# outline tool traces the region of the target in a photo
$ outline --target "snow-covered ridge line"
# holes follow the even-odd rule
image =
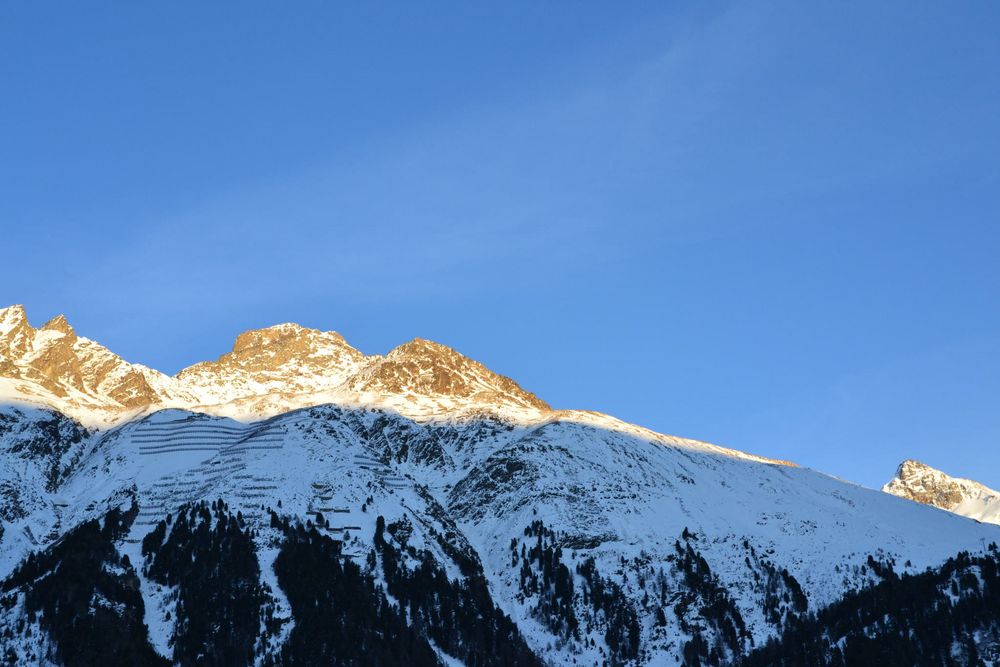
[[[551,407],[511,380],[445,346],[418,337],[382,355],[366,355],[352,347],[337,332],[324,332],[287,323],[239,334],[231,351],[218,359],[194,364],[171,377],[142,365],[129,363],[94,341],[78,336],[62,315],[37,328],[31,326],[21,305],[0,309],[0,380],[0,399],[18,400],[49,407],[94,427],[107,427],[161,408],[183,408],[248,420],[275,415],[295,408],[326,403],[385,405],[420,416],[438,414],[477,405],[495,409],[544,413]]]
[[[197,363],[171,377],[141,365],[126,362],[98,344],[77,335],[61,315],[37,330],[29,324],[23,306],[0,309],[0,402],[48,407],[69,416],[91,430],[102,430],[139,420],[164,409],[180,409],[250,423],[306,407],[326,405],[382,410],[421,422],[442,423],[472,419],[477,414],[497,416],[514,425],[525,427],[567,421],[629,434],[660,444],[678,444],[768,463],[791,464],[687,439],[666,436],[593,411],[555,410],[513,381],[443,345],[417,338],[383,355],[363,355],[336,332],[324,332],[287,323],[245,332],[236,337],[232,350],[215,361]]]

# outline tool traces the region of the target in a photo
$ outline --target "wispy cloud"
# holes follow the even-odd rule
[[[433,124],[417,126],[354,154],[335,156],[322,165],[272,183],[248,185],[187,212],[152,221],[75,273],[66,298],[74,302],[100,301],[158,310],[226,305],[238,309],[287,297],[393,303],[415,299],[446,301],[499,290],[525,289],[681,239],[736,233],[752,225],[771,224],[775,203],[832,191],[913,168],[921,161],[905,159],[910,142],[873,138],[864,156],[841,148],[834,133],[850,130],[851,119],[829,115],[837,110],[836,88],[813,81],[808,71],[788,73],[788,60],[823,26],[824,16],[810,13],[807,21],[790,6],[778,11],[738,5],[662,37],[645,60],[587,78],[575,89],[555,88],[543,97],[512,99],[487,107],[460,109]],[[775,81],[774,69],[783,64],[788,86]],[[789,116],[774,117],[774,110],[785,108]]]

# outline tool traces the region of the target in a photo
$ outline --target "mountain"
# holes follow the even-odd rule
[[[259,330],[248,331],[238,336],[231,351],[215,361],[198,363],[180,372],[176,380],[195,394],[202,403],[227,403],[232,401],[270,394],[301,395],[334,389],[359,370],[366,361],[364,355],[352,347],[337,333],[312,330],[293,324],[283,324]]]
[[[78,335],[62,315],[57,316],[37,329],[30,325],[22,306],[16,305],[0,310],[0,375],[4,380],[1,396],[32,399],[59,408],[68,413],[100,415],[110,412],[125,414],[132,409],[172,400],[189,400],[170,378],[145,366],[127,363],[100,344]]]
[[[387,407],[413,417],[453,414],[456,410],[485,407],[532,414],[548,411],[550,406],[511,380],[445,346],[417,338],[381,355],[366,356],[349,345],[340,334],[309,329],[290,323],[245,332],[237,337],[231,351],[216,360],[194,364],[172,377],[138,364],[128,363],[98,343],[78,336],[61,314],[37,330],[30,325],[22,305],[0,309],[0,399],[43,404],[90,426],[105,427],[163,408],[179,408],[244,419],[266,417],[297,408],[329,403]]]
[[[884,485],[883,490],[897,496],[936,507],[986,523],[1000,524],[1000,492],[994,490],[972,480],[952,477],[943,472],[914,460],[906,460],[900,464],[894,478]]]
[[[599,413],[554,409],[517,383],[442,345],[416,338],[383,356],[362,354],[337,335],[286,324],[241,334],[229,353],[169,377],[125,362],[74,333],[62,322],[35,330],[17,307],[3,310],[0,433],[0,655],[13,664],[225,664],[540,665],[905,664],[885,652],[921,636],[919,664],[975,664],[1000,646],[1000,592],[994,584],[1000,529],[784,462],[651,431]],[[134,372],[146,377],[147,393],[115,394],[106,378]],[[57,349],[61,364],[39,364],[37,350]],[[93,360],[97,348],[114,372],[100,376]]]

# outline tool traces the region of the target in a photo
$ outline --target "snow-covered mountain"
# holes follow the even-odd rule
[[[135,409],[166,401],[190,401],[191,397],[183,393],[175,381],[159,372],[138,364],[129,364],[98,343],[78,335],[62,315],[58,316],[36,329],[30,325],[23,307],[16,305],[0,310],[0,398],[33,401],[91,421],[106,419],[112,414],[122,419]]]
[[[1000,524],[1000,493],[973,480],[952,477],[941,471],[914,460],[906,460],[900,464],[894,478],[884,485],[883,490],[897,496],[943,509],[978,521],[996,524]]]
[[[288,323],[239,334],[231,351],[215,361],[197,363],[171,377],[144,366],[128,363],[98,343],[78,336],[61,314],[38,329],[30,325],[22,305],[0,309],[0,400],[26,401],[47,406],[90,426],[105,427],[165,408],[179,408],[248,420],[271,416],[291,409],[328,403],[387,407],[416,418],[450,414],[457,410],[480,407],[534,416],[549,409],[548,405],[507,378],[445,346],[418,338],[397,347],[385,355],[365,355],[349,345],[337,332],[323,332]]]
[[[289,324],[243,333],[230,353],[170,377],[126,362],[74,333],[63,319],[34,330],[18,306],[0,312],[0,374],[5,397],[0,412],[0,629],[0,653],[19,664],[331,664],[729,664],[782,637],[804,617],[874,585],[940,567],[962,550],[991,556],[1000,529],[783,462],[644,429],[598,413],[554,409],[512,381],[442,345],[416,338],[383,356],[361,354],[339,336]],[[962,628],[984,647],[993,645],[995,627]],[[857,650],[855,639],[835,638],[824,650]],[[875,633],[863,626],[858,641]]]

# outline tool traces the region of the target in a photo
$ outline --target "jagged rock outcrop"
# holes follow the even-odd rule
[[[141,365],[128,363],[100,344],[78,335],[63,315],[58,315],[37,329],[31,326],[22,306],[16,305],[0,310],[0,378],[19,383],[20,393],[68,414],[96,411],[102,414],[121,412],[177,400],[190,400],[189,396],[166,375]]]
[[[34,331],[29,324],[23,305],[14,305],[0,310],[0,363],[6,362],[12,363],[14,358],[19,358],[30,350],[31,342],[34,336]]]
[[[936,507],[981,521],[1000,524],[1000,493],[972,480],[952,477],[941,471],[914,460],[906,460],[901,463],[894,478],[882,488],[886,492],[904,498]]]
[[[548,411],[550,406],[533,394],[523,389],[512,379],[495,373],[479,363],[446,346],[424,339],[416,338],[390,351],[385,357],[371,357],[367,365],[350,383],[353,391],[398,395],[409,395],[450,399],[459,403],[494,405],[510,405]]]
[[[262,329],[246,331],[238,336],[231,351],[213,362],[200,362],[181,371],[175,378],[206,404],[223,402],[270,394],[299,395],[335,390],[363,365],[365,356],[347,343],[339,333],[319,331],[288,323]]]

